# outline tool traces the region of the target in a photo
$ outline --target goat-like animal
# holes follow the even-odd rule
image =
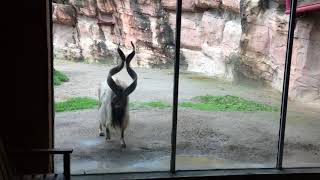
[[[133,46],[133,50],[126,58],[123,52],[118,46],[117,50],[121,58],[121,63],[115,67],[110,70],[108,76],[107,81],[102,82],[98,90],[99,104],[98,109],[100,126],[99,124],[99,135],[104,137],[104,127],[106,130],[106,139],[108,140],[111,138],[110,133],[110,128],[119,129],[121,130],[121,137],[120,142],[122,147],[125,148],[126,146],[124,139],[124,132],[128,125],[129,121],[129,111],[128,107],[129,103],[129,99],[128,97],[135,89],[137,85],[137,75],[134,70],[130,67],[130,63],[133,58],[135,54],[135,47],[131,41],[132,48]],[[113,80],[112,76],[121,71],[124,66],[126,63],[126,68],[128,73],[133,81],[128,87],[125,82],[118,80]]]

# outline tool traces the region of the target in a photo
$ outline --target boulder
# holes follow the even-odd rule
[[[54,57],[57,59],[69,60],[76,61],[82,61],[83,59],[82,50],[79,43],[79,40],[74,37],[78,37],[77,31],[74,27],[66,25],[60,24],[54,24],[53,27],[53,49]]]
[[[107,14],[111,14],[116,11],[116,3],[115,5],[114,1],[104,0],[96,0],[97,4],[97,7],[100,12]]]
[[[224,8],[229,9],[233,11],[238,12],[240,11],[240,0],[222,0],[222,4]]]
[[[205,11],[202,17],[201,24],[201,25],[203,28],[203,32],[201,36],[201,40],[203,40],[203,43],[207,43],[210,46],[216,46],[221,44],[223,36],[223,32],[225,27],[225,22],[226,20],[216,13],[211,13],[213,12]]]
[[[222,42],[223,52],[224,56],[228,56],[232,53],[234,52],[238,52],[240,47],[240,41],[242,33],[241,29],[241,25],[240,21],[237,20],[233,21],[234,20],[226,22],[223,33],[223,37]]]
[[[183,0],[182,5],[182,11],[187,12],[191,12],[195,11],[196,4],[196,0]],[[176,9],[176,0],[164,0],[166,1],[162,1],[162,5],[166,10],[175,11]]]
[[[195,0],[195,7],[198,9],[209,9],[218,8],[220,6],[221,2],[221,0]]]
[[[269,36],[269,28],[265,26],[261,26],[257,25],[251,28],[247,34],[248,37],[247,37],[250,43],[248,43],[248,50],[260,53],[266,55],[270,54],[269,53],[269,41],[270,43]]]
[[[52,14],[52,19],[53,23],[68,25],[73,26],[76,24],[77,15],[75,9],[70,5],[59,4],[53,3],[52,6],[53,11]]]
[[[69,0],[69,3],[75,7],[79,15],[82,15],[90,17],[95,17],[97,14],[97,10],[96,12],[97,7],[96,0]]]

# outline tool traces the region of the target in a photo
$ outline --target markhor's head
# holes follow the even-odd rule
[[[121,58],[121,63],[115,67],[110,70],[108,75],[107,82],[109,86],[112,91],[111,99],[112,117],[117,119],[120,120],[124,116],[126,109],[128,105],[128,97],[135,89],[137,85],[137,75],[135,71],[130,67],[130,63],[133,58],[135,54],[135,48],[132,42],[131,41],[132,48],[133,46],[133,50],[126,58],[122,50],[118,47],[118,49],[117,50]],[[129,75],[132,79],[133,81],[129,86],[125,86],[125,85],[120,83],[120,81],[114,81],[112,77],[112,76],[121,71],[124,66],[124,62],[126,64],[126,68]]]
[[[124,109],[127,105],[128,101],[128,96],[125,96],[124,93],[125,88],[120,85],[119,81],[116,81],[116,83],[119,87],[120,93],[121,91],[120,96],[115,94],[114,91],[111,95],[111,104],[112,108],[117,110],[118,112],[120,109]]]
[[[119,96],[114,93],[112,93],[111,96],[111,114],[112,118],[111,125],[114,127],[122,127],[122,125],[124,118],[125,117],[128,106],[128,96],[123,96],[125,95]],[[118,88],[123,90],[126,89],[121,86]]]

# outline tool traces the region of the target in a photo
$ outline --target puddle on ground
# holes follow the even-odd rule
[[[193,169],[195,168],[200,169],[204,169],[209,167],[211,168],[219,166],[221,166],[225,161],[206,156],[177,156],[176,159],[176,165],[179,169],[179,167],[183,169]]]
[[[203,156],[177,156],[176,159],[176,164],[183,169],[192,169],[196,168],[197,169],[216,168],[217,166],[221,166],[224,162],[224,161],[212,158],[213,157]],[[149,160],[135,163],[131,165],[131,167],[136,168],[141,168],[153,170],[158,170],[159,168],[164,169],[164,168],[169,169],[170,163],[170,159],[171,158],[167,157],[162,159]]]
[[[103,173],[113,173],[132,172],[165,171],[169,171],[170,163],[170,158],[168,156],[160,159],[156,159],[139,161],[128,162],[127,164],[122,161],[121,164],[108,161],[82,160],[74,160],[71,164],[72,174],[80,174]],[[176,163],[176,170],[189,170],[212,169],[216,169],[239,168],[261,168],[272,167],[265,164],[246,163],[244,162],[235,162],[216,159],[214,157],[202,156],[191,156],[184,155],[180,156],[177,156]],[[62,172],[62,169],[57,169],[58,172]],[[55,167],[63,167],[58,165]]]
[[[105,141],[105,139],[103,138],[87,138],[79,140],[79,144],[89,146],[93,146],[104,143]]]

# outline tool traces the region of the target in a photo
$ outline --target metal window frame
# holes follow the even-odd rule
[[[232,169],[210,170],[179,170],[174,173],[171,173],[167,171],[140,172],[116,173],[101,173],[81,175],[72,175],[72,179],[78,180],[93,179],[99,180],[108,179],[203,179],[225,179],[229,180],[238,179],[272,179],[276,178],[287,179],[320,179],[320,168],[288,168],[280,170],[273,168],[268,168],[266,169]]]
[[[48,17],[47,18],[49,22],[47,22],[47,26],[49,26],[49,32],[47,40],[48,40],[48,44],[50,53],[50,65],[49,65],[51,69],[50,76],[50,85],[49,87],[51,88],[49,94],[49,102],[53,103],[51,105],[51,107],[52,109],[49,110],[51,118],[52,123],[51,124],[52,129],[51,132],[51,136],[52,142],[51,147],[54,148],[55,142],[55,117],[55,109],[54,86],[54,61],[53,40],[53,20],[52,15],[53,11],[52,6],[53,1],[51,0],[47,0],[47,3],[49,3],[49,5],[47,5]],[[52,168],[51,171],[54,172],[55,166],[54,160],[54,156],[52,154],[51,156],[51,162],[50,164]]]
[[[283,84],[282,95],[281,109],[280,120],[279,132],[278,143],[278,148],[277,159],[276,168],[281,170],[282,168],[283,170],[282,162],[283,164],[283,153],[284,147],[285,133],[286,121],[287,109],[288,97],[290,78],[291,63],[292,55],[292,50],[294,37],[294,33],[296,22],[296,18],[297,0],[291,0],[291,8],[289,20],[289,24],[287,40],[286,54],[284,72]]]
[[[177,0],[176,3],[176,22],[175,51],[174,73],[174,78],[173,99],[173,104],[172,119],[172,123],[171,144],[171,156],[170,167],[170,171],[172,174],[176,172],[176,148],[177,128],[177,124],[178,104],[178,100],[179,80],[179,76],[180,56],[180,49],[181,29],[181,25],[182,5],[182,0]]]
[[[107,177],[113,178],[118,177],[134,179],[153,178],[170,178],[197,177],[216,176],[220,177],[229,175],[234,176],[266,175],[267,174],[273,175],[294,174],[316,174],[317,177],[320,173],[320,167],[305,167],[301,168],[297,167],[293,168],[284,168],[282,167],[286,120],[288,97],[292,51],[295,24],[296,20],[296,16],[297,0],[291,0],[291,7],[289,24],[285,63],[283,87],[281,105],[280,123],[279,132],[278,147],[276,168],[256,168],[234,169],[214,169],[192,170],[176,170],[176,149],[177,127],[178,104],[179,80],[180,50],[181,28],[182,0],[176,0],[176,28],[174,73],[173,104],[172,121],[171,144],[170,171],[131,172],[123,173],[107,173],[77,174],[71,175],[75,177],[88,176],[95,176],[100,177],[103,179]],[[51,39],[49,40],[52,45],[52,38],[53,40],[52,29],[52,16],[49,20],[51,30],[49,35]],[[52,0],[48,0],[49,4],[49,12],[51,17],[52,11]],[[54,90],[52,85],[50,90],[52,97],[52,102],[54,102]],[[51,76],[53,73],[53,55],[51,58]],[[54,113],[52,113],[53,122],[54,124]],[[53,128],[52,134],[54,138],[54,125]],[[53,53],[53,46],[51,46],[51,53]],[[50,83],[53,83],[52,78]]]

